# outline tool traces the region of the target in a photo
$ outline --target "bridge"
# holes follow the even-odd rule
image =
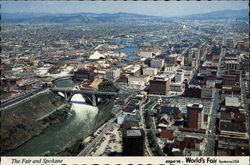
[[[74,74],[70,74],[65,76],[59,77],[52,79],[52,82],[54,82],[61,79],[71,78],[75,75]]]
[[[58,94],[59,94],[59,92],[63,93],[66,100],[69,101],[70,101],[73,96],[73,95],[78,94],[82,94],[87,100],[91,102],[93,106],[96,106],[98,102],[99,99],[106,98],[113,98],[119,95],[117,94],[119,93],[111,92],[106,92],[94,91],[78,90],[69,90],[59,89],[51,88],[51,92],[52,91]]]

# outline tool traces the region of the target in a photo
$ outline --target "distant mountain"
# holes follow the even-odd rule
[[[184,19],[197,20],[209,20],[226,19],[238,19],[249,20],[249,10],[247,9],[243,9],[245,10],[225,10],[212,12],[200,14],[188,15],[190,16],[183,17]]]
[[[137,21],[158,22],[168,22],[173,20],[177,17],[168,17],[152,16],[137,14],[127,13],[121,12],[119,13],[115,13],[111,14],[105,13],[100,14],[92,13],[84,13],[62,14],[40,13],[1,13],[1,23],[100,23],[121,22],[133,22]],[[234,19],[238,19],[249,20],[248,11],[250,10],[246,9],[244,10],[228,10],[218,11],[207,13],[191,15],[183,17],[178,17],[179,18],[190,20],[206,20],[227,19],[231,18]]]
[[[110,14],[106,13],[99,14],[91,13],[84,13],[64,14],[51,14],[45,13],[35,14],[37,13],[24,14],[16,13],[18,14],[2,13],[2,18],[1,22],[4,23],[98,23],[117,22],[121,22],[142,21],[150,21],[148,22],[154,21],[152,22],[159,21],[165,21],[168,19],[166,18],[155,16],[150,16],[137,14],[125,13],[121,13],[123,12],[119,13]]]

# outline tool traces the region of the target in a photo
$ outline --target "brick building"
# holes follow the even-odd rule
[[[203,105],[199,104],[188,104],[187,107],[187,117],[188,127],[192,129],[197,130],[201,129],[201,126],[202,128],[204,118]]]
[[[155,76],[153,80],[150,80],[149,93],[151,94],[166,95],[167,95],[170,90],[170,79],[166,76],[162,75],[160,76]]]

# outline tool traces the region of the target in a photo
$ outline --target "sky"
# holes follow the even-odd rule
[[[122,12],[142,14],[148,15],[159,16],[184,16],[194,14],[211,12],[215,11],[231,9],[234,10],[248,9],[248,1],[185,1],[36,1],[38,2],[32,1],[3,1],[1,7],[1,12],[6,13],[78,13],[82,12],[101,13],[113,13]]]

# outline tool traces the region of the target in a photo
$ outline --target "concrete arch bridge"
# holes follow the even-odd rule
[[[118,96],[118,93],[112,92],[106,92],[94,91],[78,90],[72,90],[56,89],[53,88],[50,90],[59,95],[60,92],[64,94],[64,98],[69,102],[74,95],[77,94],[81,94],[86,100],[86,101],[90,102],[93,106],[97,106],[99,100],[104,99],[109,99],[114,98]]]

